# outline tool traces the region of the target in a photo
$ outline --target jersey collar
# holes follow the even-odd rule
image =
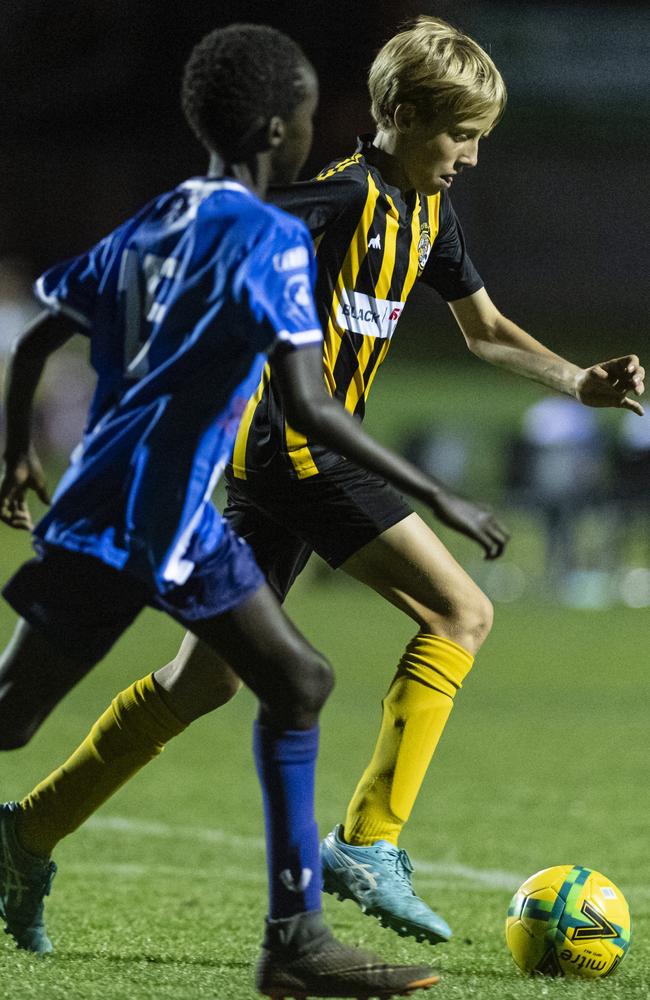
[[[357,138],[357,144],[355,152],[362,155],[368,169],[379,182],[379,186],[388,194],[393,202],[397,205],[401,215],[413,210],[417,195],[415,189],[404,192],[399,188],[388,183],[384,179],[378,166],[372,160],[374,133],[361,133]]]
[[[255,197],[252,191],[244,185],[233,178],[227,177],[219,177],[199,176],[188,179],[181,184],[181,188],[192,190],[200,191],[206,194],[220,190],[235,191],[246,194],[251,197]]]

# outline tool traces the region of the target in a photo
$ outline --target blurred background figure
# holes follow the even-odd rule
[[[615,442],[614,457],[614,488],[619,513],[619,545],[622,553],[619,580],[619,594],[623,602],[629,606],[640,608],[650,606],[650,410],[647,405],[644,417],[632,421],[626,413],[619,425],[619,434]]]
[[[620,430],[615,455],[615,487],[618,498],[631,515],[640,514],[647,516],[650,511],[650,410],[646,406],[646,412],[643,418],[634,418],[632,414],[625,413],[619,426]],[[650,542],[650,532],[644,531],[646,540]]]
[[[523,415],[521,431],[510,443],[507,454],[506,484],[511,502],[533,512],[542,525],[545,537],[543,576],[543,592],[572,602],[572,591],[578,573],[582,590],[586,582],[585,573],[593,571],[600,574],[612,569],[611,557],[607,556],[608,546],[600,546],[593,566],[581,535],[585,514],[601,509],[609,497],[607,446],[596,411],[587,409],[574,400],[563,397],[547,397],[529,407]]]
[[[452,427],[441,426],[436,428],[427,428],[405,437],[400,444],[400,449],[407,458],[428,474],[438,478],[455,491],[472,493],[472,486],[468,481],[468,468],[470,457],[469,441],[466,436]]]

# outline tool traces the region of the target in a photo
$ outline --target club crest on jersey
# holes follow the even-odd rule
[[[418,254],[419,274],[421,274],[427,262],[429,254],[431,249],[430,230],[428,223],[423,223],[420,228],[420,236],[418,244]]]

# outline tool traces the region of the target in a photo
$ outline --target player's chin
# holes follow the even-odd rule
[[[448,189],[449,185],[440,177],[427,178],[423,178],[421,184],[417,185],[417,190],[424,195],[434,195],[444,190]]]

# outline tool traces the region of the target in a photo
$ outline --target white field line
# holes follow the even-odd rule
[[[116,816],[94,816],[85,825],[92,829],[111,831],[118,833],[157,838],[194,840],[204,843],[220,844],[227,847],[252,849],[259,851],[264,851],[264,840],[260,837],[231,834],[222,830],[197,826],[174,826],[159,822],[140,821]],[[446,882],[456,879],[462,879],[490,889],[502,889],[514,892],[526,876],[500,870],[480,869],[453,863],[435,863],[420,860],[415,862],[419,882]],[[235,873],[239,876],[239,869],[231,869]],[[225,871],[220,868],[220,877]]]
[[[180,876],[191,878],[192,882],[213,880],[217,878],[221,881],[231,881],[239,883],[266,884],[266,875],[260,868],[260,872],[233,866],[215,866],[212,870],[204,868],[200,869],[184,865],[167,865],[155,863],[126,863],[97,861],[99,862],[76,862],[66,863],[64,867],[66,872],[85,877],[101,874],[115,877],[122,880],[149,879],[153,875],[164,876],[176,881]]]
[[[87,828],[137,836],[165,839],[180,839],[220,845],[229,848],[241,848],[263,852],[265,839],[256,836],[240,835],[213,828],[197,826],[177,826],[164,823],[137,820],[116,816],[93,816],[86,824]],[[415,859],[416,881],[432,886],[441,886],[457,880],[471,883],[475,889],[502,890],[513,893],[527,876],[499,869],[484,869],[451,862],[432,862]],[[170,866],[151,864],[98,863],[72,863],[66,865],[66,870],[76,872],[101,872],[127,878],[143,877],[153,872],[178,876],[180,871],[191,873],[193,877],[211,878],[218,874],[219,879],[265,883],[265,875],[234,866],[222,865],[213,872],[203,869],[198,870],[190,866]],[[650,898],[650,885],[635,884],[622,887],[627,896]]]
[[[223,844],[230,847],[252,849],[263,851],[265,846],[263,837],[232,834],[218,829],[193,826],[179,826],[162,823],[137,820],[116,816],[92,816],[85,825],[88,828],[99,829],[140,836],[169,839],[186,839],[209,843]]]

